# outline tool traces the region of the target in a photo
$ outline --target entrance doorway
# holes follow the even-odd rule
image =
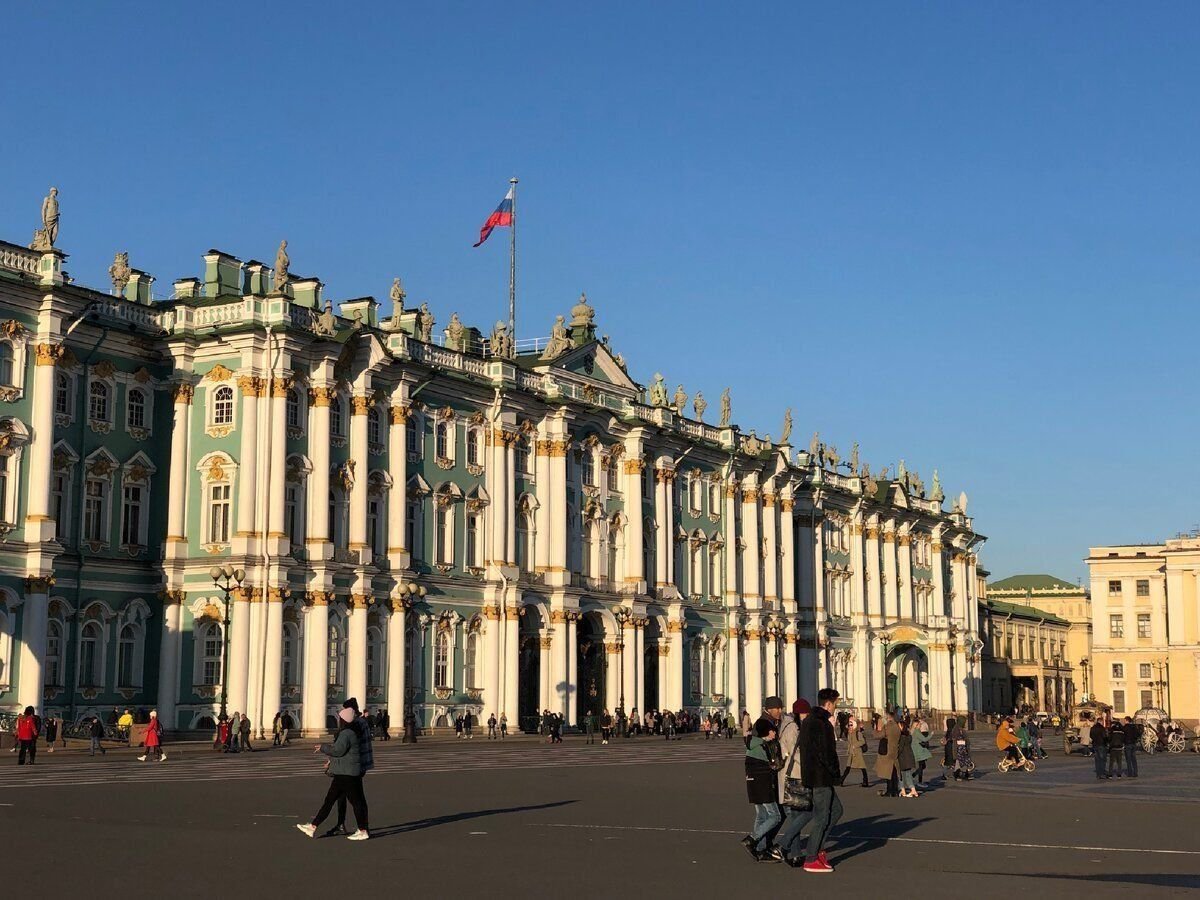
[[[586,614],[579,622],[577,629],[577,679],[578,691],[576,700],[577,722],[582,724],[585,716],[599,716],[604,709],[606,693],[604,631],[596,614]]]

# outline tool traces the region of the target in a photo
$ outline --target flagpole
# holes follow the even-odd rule
[[[515,284],[516,262],[516,231],[517,227],[516,208],[516,186],[519,180],[514,176],[510,181],[512,193],[512,207],[511,212],[512,220],[510,230],[510,273],[509,296],[509,336],[515,354],[516,342],[515,319]]]

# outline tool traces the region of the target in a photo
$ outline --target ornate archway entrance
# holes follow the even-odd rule
[[[577,679],[578,691],[576,699],[577,721],[582,725],[585,717],[590,715],[599,717],[605,707],[606,687],[605,671],[606,663],[603,626],[596,614],[588,613],[580,619],[577,628]]]
[[[929,662],[925,650],[917,644],[901,643],[890,648],[885,661],[885,697],[889,709],[928,710],[930,705]]]

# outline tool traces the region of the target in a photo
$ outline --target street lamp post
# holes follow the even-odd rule
[[[949,628],[948,645],[950,662],[951,712],[957,712],[957,690],[955,666],[955,659],[957,647],[957,633],[958,631],[956,623],[951,622]]]
[[[1083,679],[1083,692],[1085,701],[1089,701],[1091,698],[1089,692],[1089,672],[1088,674],[1089,659],[1085,657],[1081,659],[1080,663]]]
[[[231,610],[230,596],[232,591],[240,587],[246,576],[246,570],[227,566],[213,566],[209,573],[216,586],[224,593],[224,610],[222,658],[222,682],[220,708],[220,718],[225,719],[227,715]]]
[[[620,662],[618,679],[619,689],[619,702],[618,709],[620,714],[618,718],[624,721],[626,717],[624,692],[625,684],[625,638],[624,633],[626,624],[631,620],[633,615],[632,610],[626,607],[618,607],[613,613],[619,627],[617,644],[620,649]]]
[[[1061,715],[1061,692],[1061,658],[1057,655],[1052,656],[1052,663],[1055,669],[1055,712]]]
[[[882,656],[883,691],[885,710],[890,702],[888,694],[888,681],[889,677],[888,668],[888,657],[890,645],[892,642],[890,635],[885,632],[880,635],[880,643],[883,651]]]

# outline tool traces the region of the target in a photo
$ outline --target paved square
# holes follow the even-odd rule
[[[373,839],[358,845],[341,839],[307,840],[292,827],[315,812],[327,784],[308,742],[282,750],[230,757],[189,746],[163,764],[137,763],[128,750],[93,759],[78,753],[41,754],[35,769],[0,768],[0,827],[9,856],[43,873],[62,872],[65,851],[85,860],[87,892],[122,892],[152,883],[166,896],[211,896],[219,883],[227,896],[318,895],[336,889],[339,876],[366,880],[354,890],[484,893],[490,896],[612,896],[628,890],[661,896],[738,896],[752,890],[812,889],[813,876],[780,865],[754,864],[738,843],[751,818],[743,787],[740,741],[708,742],[691,735],[678,743],[642,737],[602,747],[572,736],[560,747],[529,740],[377,744],[377,770],[367,777]],[[996,773],[994,752],[978,752],[979,778],[968,785],[942,785],[938,767],[931,791],[916,800],[879,798],[875,789],[843,788],[846,812],[830,854],[838,872],[821,882],[826,888],[875,897],[885,882],[929,896],[1012,896],[1014,891],[1050,889],[1057,897],[1162,896],[1200,891],[1200,844],[1196,836],[1200,756],[1141,756],[1141,779],[1097,783],[1089,759],[1051,755],[1033,775]]]

